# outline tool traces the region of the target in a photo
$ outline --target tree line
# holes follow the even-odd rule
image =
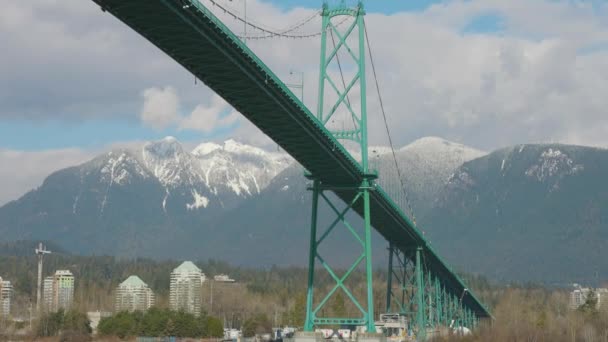
[[[167,336],[197,338],[218,338],[223,337],[224,331],[223,324],[221,320],[215,317],[203,314],[198,317],[194,315],[181,311],[178,312],[165,309],[152,308],[144,312],[138,311],[132,312],[122,311],[110,317],[102,318],[98,326],[98,334],[102,336],[116,336],[122,339],[129,337],[142,336],[148,336],[152,337]]]

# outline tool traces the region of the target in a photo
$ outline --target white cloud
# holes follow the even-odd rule
[[[454,0],[435,5],[423,11],[390,15],[368,14],[366,19],[390,126],[396,143],[402,145],[421,136],[437,135],[485,149],[526,142],[559,142],[608,147],[608,95],[608,49],[600,47],[608,45],[608,6],[601,4],[594,9],[583,1],[523,0]],[[143,123],[161,129],[169,127],[211,133],[222,130],[243,141],[260,145],[272,144],[265,135],[204,86],[195,86],[193,76],[148,42],[90,1],[72,0],[32,0],[6,2],[0,12],[0,41],[3,47],[0,61],[0,118],[50,119],[60,117],[69,120],[123,115],[139,116]],[[0,166],[0,179],[10,179],[0,185],[0,204],[38,186],[50,172],[82,162],[95,155],[97,151],[63,150],[32,152],[0,150]],[[299,75],[291,76],[288,71],[304,72],[306,105],[316,114],[320,39],[296,40],[274,39],[266,41],[249,41],[249,45],[277,75],[290,83],[298,83]],[[285,12],[267,2],[248,0],[248,15],[257,22],[278,28],[291,26],[315,11],[301,8]],[[386,144],[383,125],[368,63],[369,121],[371,144]],[[462,29],[475,17],[491,12],[503,18],[503,31],[496,33],[463,33]],[[218,12],[220,17],[238,33],[242,32],[242,23]],[[318,17],[297,32],[304,33],[319,31]],[[169,86],[149,88],[159,83]],[[355,93],[351,101],[359,101]],[[263,33],[250,31],[255,36]]]
[[[175,89],[172,87],[168,86],[164,88],[149,88],[143,91],[144,102],[140,117],[143,123],[157,129],[161,129],[166,128],[173,124],[180,119],[179,108],[179,99]]]
[[[395,139],[400,146],[420,136],[437,135],[488,149],[516,143],[556,141],[608,146],[606,141],[597,138],[601,133],[585,134],[589,131],[599,131],[608,136],[604,125],[598,125],[608,103],[608,98],[602,95],[608,90],[608,50],[597,49],[589,53],[581,53],[586,47],[608,42],[608,14],[606,6],[594,9],[580,2],[529,0],[500,1],[496,0],[475,0],[471,1],[447,1],[424,11],[391,15],[369,14],[366,18],[388,118]],[[312,109],[316,108],[318,69],[318,40],[275,40],[271,42],[250,40],[249,46],[282,77],[288,78],[288,70],[296,65],[305,71],[307,104]],[[387,144],[370,69],[368,64],[368,111],[371,143]],[[462,29],[477,17],[489,13],[495,14],[504,20],[503,31],[496,33],[463,33]],[[277,28],[296,13],[281,13],[275,8],[252,6],[252,16]],[[230,25],[234,22],[228,15],[217,14]],[[350,101],[357,102],[359,94],[353,93]],[[348,60],[346,53],[342,58],[343,63]],[[538,13],[549,13],[539,18]],[[300,18],[306,15],[298,12]]]
[[[422,11],[389,15],[369,14],[366,18],[389,120],[397,143],[402,145],[421,136],[438,135],[489,150],[504,145],[536,141],[557,141],[590,144],[606,144],[605,109],[608,105],[608,49],[602,49],[608,42],[608,6],[581,1],[526,0],[455,0],[442,2]],[[146,113],[144,121],[155,127],[173,127],[211,132],[218,128],[238,127],[231,133],[254,138],[262,133],[217,100],[207,88],[194,85],[194,77],[152,45],[107,13],[102,13],[92,1],[68,0],[56,1],[8,2],[0,13],[0,39],[3,43],[0,85],[0,117],[47,118],[51,115],[71,118]],[[315,113],[318,82],[319,43],[318,39],[250,41],[249,45],[281,78],[291,81],[290,69],[304,72],[306,105]],[[248,14],[251,20],[274,28],[288,27],[313,13],[310,9],[281,10],[268,2],[248,0]],[[371,75],[368,67],[369,124],[372,144],[386,143]],[[503,18],[502,31],[497,33],[466,33],[462,31],[474,18],[490,13]],[[159,82],[172,88],[155,88],[160,104],[142,112],[138,93]],[[222,13],[217,14],[239,34],[243,24]],[[317,18],[297,32],[311,33],[319,30],[321,22]],[[173,107],[169,89],[179,95],[178,104]],[[233,2],[219,0],[236,8]],[[252,35],[264,34],[250,29]],[[178,108],[186,108],[185,115]]]
[[[240,117],[239,113],[232,109],[229,104],[218,95],[213,95],[210,105],[198,105],[189,116],[182,118],[179,124],[180,129],[187,129],[200,131],[206,133],[210,133],[219,128],[227,127],[233,125],[238,121]]]
[[[180,113],[180,99],[175,89],[169,85],[163,88],[148,88],[142,92],[143,102],[143,106],[140,114],[140,118],[143,124],[150,126],[158,130],[162,130],[171,127],[175,126],[180,130],[193,130],[205,133],[212,133],[218,129],[229,127],[236,124],[240,117],[239,113],[232,109],[228,103],[222,99],[219,95],[213,94],[208,105],[202,104],[197,105],[190,114],[185,116]]]

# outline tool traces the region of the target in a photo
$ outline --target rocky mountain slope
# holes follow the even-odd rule
[[[608,183],[605,179],[608,171],[608,150],[566,145],[521,145],[496,151],[488,155],[466,163],[453,174],[434,208],[423,220],[429,237],[448,260],[464,269],[483,273],[497,279],[526,281],[531,280],[551,282],[593,282],[596,276],[608,273],[608,264],[605,260],[608,247]]]
[[[223,230],[214,235],[215,242],[209,247],[214,254],[233,263],[244,262],[240,258],[243,248],[256,257],[248,261],[266,263],[303,264],[307,261],[311,206],[311,195],[304,177],[304,171],[300,165],[294,164],[275,177],[264,191],[254,200],[242,202],[236,210],[235,214],[221,217],[217,224]],[[450,142],[440,138],[431,137],[418,140],[396,151],[397,161],[407,189],[407,196],[417,216],[421,216],[428,211],[453,172],[465,162],[485,153],[466,146]],[[371,168],[379,171],[379,183],[406,209],[391,150],[385,147],[372,147],[369,154]],[[353,261],[351,252],[358,253],[360,248],[344,226],[339,225],[326,241],[324,248],[324,259],[343,266]],[[386,258],[386,243],[380,235],[374,233],[373,240],[374,261],[381,265]],[[320,202],[319,213],[320,230],[324,230],[335,217],[327,205]],[[357,216],[351,215],[347,217],[354,228],[362,228],[362,222]]]
[[[396,151],[396,155],[405,190],[405,195],[403,194],[392,155],[379,149],[372,157],[372,164],[379,172],[379,182],[386,191],[403,206],[405,206],[405,196],[410,203],[413,211],[417,217],[422,217],[430,210],[451,174],[465,162],[478,158],[486,154],[482,151],[437,137],[425,137],[417,140]]]
[[[39,188],[0,208],[0,232],[6,240],[31,239],[46,239],[56,241],[76,252],[110,253],[115,254],[172,256],[180,243],[194,233],[199,234],[210,228],[205,223],[235,208],[240,202],[259,194],[275,175],[288,166],[291,161],[286,155],[268,152],[230,140],[222,144],[204,144],[189,152],[174,138],[168,137],[159,141],[147,143],[139,149],[110,151],[82,165],[58,171],[49,176]]]

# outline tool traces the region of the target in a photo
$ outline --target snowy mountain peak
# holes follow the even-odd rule
[[[146,168],[152,172],[165,187],[174,187],[182,185],[193,185],[200,181],[201,177],[191,155],[184,150],[180,142],[176,139],[172,137],[167,137],[163,139],[145,144],[142,150],[142,158]]]
[[[263,156],[265,156],[269,153],[262,149],[249,145],[243,144],[232,139],[224,141],[224,150],[237,154],[245,154]]]
[[[231,191],[238,196],[249,196],[258,193],[268,185],[271,179],[288,166],[291,161],[288,155],[268,152],[260,148],[244,144],[231,139],[226,141],[222,145],[211,143],[200,144],[192,153],[199,162],[205,184],[215,193],[223,187],[227,187]]]
[[[208,155],[220,150],[231,154],[256,156],[265,157],[273,154],[264,150],[260,148],[242,143],[232,139],[228,139],[221,144],[210,142],[203,143],[197,146],[191,153],[196,156],[201,157]]]
[[[192,151],[192,154],[196,156],[202,156],[207,155],[217,150],[218,150],[222,149],[222,145],[220,145],[216,143],[211,142],[207,142],[199,145]]]
[[[111,199],[111,188],[128,186],[132,184],[141,184],[141,180],[157,181],[161,188],[162,197],[158,202],[158,206],[166,213],[177,208],[190,211],[233,207],[243,199],[259,194],[277,174],[284,170],[293,160],[285,154],[268,152],[261,149],[231,140],[220,144],[209,142],[201,144],[191,152],[186,151],[175,137],[166,137],[159,140],[146,143],[138,149],[118,149],[98,157],[83,166],[83,175],[99,174],[100,182],[105,185],[105,194],[100,205],[102,212]]]
[[[447,145],[452,144],[452,142],[440,137],[434,136],[426,136],[428,137],[423,137],[416,140],[405,146],[404,148],[419,145],[432,145],[443,144]]]
[[[100,167],[101,181],[106,184],[110,184],[126,185],[135,177],[147,178],[148,174],[146,171],[132,155],[132,154],[125,150],[118,150],[116,151],[112,151],[107,154],[105,158],[101,158],[102,164]]]
[[[484,155],[487,153],[459,143],[457,143],[438,137],[431,136],[429,137],[425,137],[418,139],[411,143],[401,148],[400,151],[406,151],[424,153],[436,153],[440,151],[448,151],[456,153],[465,154],[465,159],[473,159]]]
[[[144,154],[152,154],[159,158],[176,158],[180,155],[184,153],[183,147],[179,141],[175,138],[171,136],[168,136],[160,140],[151,142],[145,144],[143,148]]]

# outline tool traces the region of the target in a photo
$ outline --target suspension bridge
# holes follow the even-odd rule
[[[314,14],[322,20],[320,33],[296,34],[294,30],[311,20],[306,20],[290,29],[279,31],[271,30],[238,17],[244,23],[260,31],[261,35],[249,37],[260,39],[271,37],[300,38],[320,37],[321,41],[320,73],[317,111],[314,115],[276,74],[210,9],[217,5],[224,11],[230,11],[216,0],[93,0],[105,12],[109,12],[167,54],[224,99],[279,145],[307,170],[306,175],[311,181],[312,196],[305,331],[311,331],[320,326],[364,325],[368,332],[376,332],[372,278],[373,272],[371,238],[373,228],[387,240],[389,247],[386,312],[402,314],[419,340],[424,340],[429,332],[440,327],[477,327],[481,320],[491,318],[490,312],[431,246],[413,220],[412,212],[395,201],[381,186],[376,171],[371,168],[368,153],[366,60],[368,55],[375,75],[375,69],[364,20],[365,10],[362,2],[350,7],[341,3],[330,7],[325,1],[321,11]],[[350,232],[361,247],[361,251],[344,274],[339,275],[319,253],[319,248],[340,223]],[[355,317],[323,317],[323,309],[337,291],[342,291],[361,312]],[[366,281],[366,298],[357,298],[345,281],[357,270],[364,272]],[[316,269],[325,270],[335,284],[328,293],[321,293],[316,286]],[[329,206],[334,215],[333,223],[322,227],[317,214],[321,204]],[[348,57],[353,73],[349,81],[345,82],[340,55]],[[361,230],[357,231],[347,218],[350,211],[361,217]],[[349,117],[349,127],[337,127],[331,123],[340,115]],[[345,141],[356,146],[360,155],[355,159],[345,146]],[[337,82],[332,63],[338,63],[342,80]],[[337,194],[338,201],[328,193]]]

